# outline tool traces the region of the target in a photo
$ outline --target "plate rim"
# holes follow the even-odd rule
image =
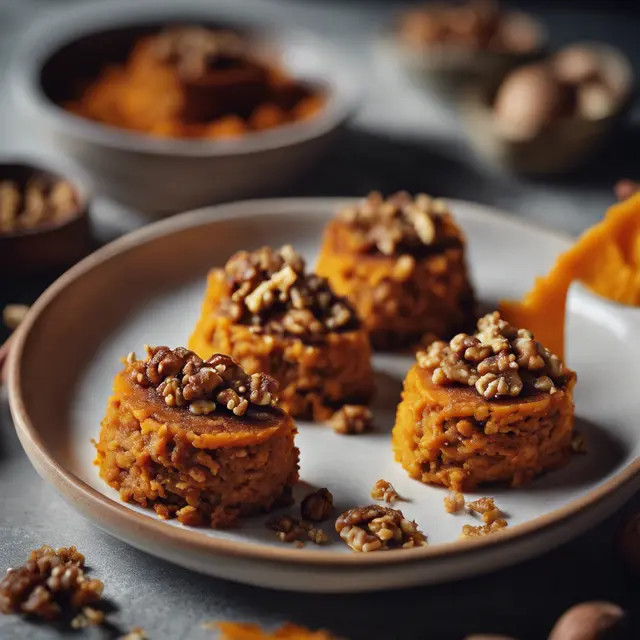
[[[23,355],[33,326],[59,294],[74,282],[89,273],[96,267],[124,252],[179,231],[218,221],[273,214],[298,214],[306,208],[331,210],[355,198],[283,198],[248,200],[204,207],[153,223],[114,240],[81,261],[57,279],[37,300],[16,332],[9,360],[9,403],[17,434],[29,459],[36,470],[84,515],[94,522],[90,512],[96,508],[104,509],[117,527],[141,528],[162,539],[162,543],[187,545],[191,551],[294,565],[324,565],[328,568],[365,567],[378,567],[477,554],[486,549],[517,543],[560,525],[566,525],[587,509],[595,509],[607,498],[632,482],[640,473],[640,457],[636,457],[618,473],[600,486],[559,508],[510,528],[495,536],[486,536],[462,542],[454,541],[405,550],[399,554],[329,554],[323,551],[270,546],[263,543],[222,539],[203,534],[194,528],[171,526],[159,519],[140,513],[102,493],[62,466],[53,454],[47,450],[28,414],[21,384],[21,368]],[[505,222],[543,234],[568,245],[573,240],[569,235],[520,218],[488,205],[455,199],[446,199],[455,213],[457,206],[470,207],[476,210],[473,216]]]

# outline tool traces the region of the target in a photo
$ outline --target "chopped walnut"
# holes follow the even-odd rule
[[[336,295],[325,278],[307,273],[304,259],[287,244],[278,251],[265,247],[252,252],[243,251],[235,254],[225,265],[224,272],[230,291],[230,297],[222,301],[220,310],[235,322],[251,325],[254,331],[278,335],[291,335],[306,341],[314,341],[333,331],[349,331],[359,327],[360,323],[354,310],[347,300]]]
[[[125,360],[135,384],[154,388],[169,407],[185,407],[194,415],[207,415],[222,407],[238,416],[244,415],[250,406],[257,407],[267,407],[275,404],[278,382],[266,374],[257,373],[250,376],[229,355],[215,354],[205,361],[193,352],[181,347],[173,349],[163,346],[158,347],[147,347],[147,356],[145,360],[137,360],[134,353],[130,353]]]
[[[391,483],[383,479],[379,479],[372,488],[371,493],[371,497],[376,500],[383,501],[391,505],[393,502],[403,500],[399,495]]]
[[[105,620],[105,612],[91,607],[84,607],[82,612],[72,619],[71,623],[71,627],[75,629],[80,629],[92,626],[100,626]]]
[[[331,515],[334,509],[333,496],[329,490],[325,488],[321,488],[316,491],[311,493],[304,498],[301,503],[301,515],[303,519],[313,522],[321,522],[328,519]]]
[[[502,319],[498,311],[485,316],[478,321],[478,332],[472,336],[462,333],[454,336],[450,342],[437,341],[431,344],[428,349],[417,354],[417,362],[420,367],[432,370],[432,382],[439,385],[458,384],[475,387],[479,394],[488,399],[520,395],[524,390],[528,392],[540,391],[552,394],[565,384],[570,374],[560,359],[535,340],[529,331],[514,327]]]
[[[502,514],[500,509],[495,504],[494,498],[484,497],[474,501],[466,503],[467,508],[472,511],[482,515],[483,522],[486,524],[490,524],[499,519]]]
[[[419,194],[415,198],[406,192],[398,192],[385,199],[379,192],[372,192],[365,199],[354,205],[350,205],[338,212],[337,218],[350,226],[358,243],[357,250],[363,253],[378,252],[387,255],[400,255],[393,277],[402,281],[410,276],[414,266],[412,255],[424,252],[425,248],[447,244],[459,244],[463,241],[461,231],[454,222],[446,204],[442,200],[434,199],[424,194]]]
[[[335,432],[342,434],[361,434],[372,429],[373,414],[368,407],[361,405],[345,405],[336,411],[329,420],[329,424]]]
[[[10,569],[0,583],[0,612],[7,614],[16,613],[23,613],[37,616],[48,621],[59,618],[67,606],[71,611],[82,610],[88,605],[100,600],[104,586],[101,581],[86,577],[84,569],[85,557],[74,547],[55,549],[45,544],[39,549],[31,552],[25,565],[16,569]],[[87,615],[85,611],[85,617],[96,620],[101,613]]]
[[[149,637],[143,628],[139,627],[135,627],[125,635],[118,640],[148,640]]]
[[[502,519],[498,519],[488,524],[475,526],[467,524],[463,526],[460,538],[463,539],[479,537],[495,533],[505,529],[508,525],[506,521]]]
[[[465,499],[462,493],[457,492],[452,496],[445,496],[444,501],[445,510],[449,513],[456,513],[463,509],[465,505]]]
[[[67,181],[47,179],[41,176],[37,176],[28,180],[25,186],[11,180],[0,180],[0,234],[33,229],[40,225],[52,223],[61,223],[71,218],[79,213],[79,202],[75,190]]]
[[[335,527],[340,536],[351,549],[358,552],[368,552],[380,550],[409,548],[426,545],[426,537],[418,528],[416,523],[405,518],[401,511],[388,507],[377,505],[349,509],[336,520]]]
[[[292,543],[296,543],[296,546],[304,546],[304,541],[308,539],[315,544],[320,545],[328,543],[329,539],[326,533],[320,528],[312,526],[311,524],[288,515],[284,515],[267,521],[266,525],[275,531],[279,539],[283,542]]]
[[[3,322],[6,327],[11,330],[15,330],[22,322],[26,316],[29,310],[29,306],[18,304],[9,304],[4,307],[2,315]]]
[[[575,433],[572,438],[571,447],[574,453],[584,454],[587,453],[587,443],[583,436],[579,433]]]

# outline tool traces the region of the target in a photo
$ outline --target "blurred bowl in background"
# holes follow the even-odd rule
[[[330,47],[306,32],[280,29],[267,11],[262,22],[254,8],[241,6],[231,0],[222,0],[209,7],[170,2],[120,2],[96,3],[56,11],[55,16],[42,19],[26,33],[12,61],[9,81],[17,107],[58,150],[71,156],[90,173],[97,190],[119,202],[148,214],[163,215],[220,201],[272,192],[289,182],[318,159],[355,110],[358,94],[355,81],[344,62]],[[109,126],[77,116],[60,106],[81,79],[95,78],[108,63],[123,62],[140,37],[174,24],[188,24],[227,28],[248,32],[278,52],[281,64],[290,75],[321,91],[327,100],[320,111],[311,118],[234,138],[213,140],[156,137]]]
[[[517,173],[536,175],[559,173],[577,168],[595,154],[607,140],[617,125],[621,123],[631,103],[635,83],[631,64],[620,51],[606,44],[594,42],[580,42],[569,46],[542,62],[524,66],[512,71],[501,80],[469,87],[459,103],[469,142],[478,155],[498,167]],[[590,68],[593,60],[598,64],[598,70]],[[594,78],[595,72],[602,80]]]
[[[469,84],[480,81],[491,82],[501,77],[511,68],[540,56],[546,45],[547,36],[543,25],[530,15],[521,12],[503,11],[493,1],[469,0],[461,5],[449,3],[433,3],[409,10],[399,15],[383,37],[380,44],[384,53],[392,57],[414,80],[447,99],[454,100]]]
[[[91,252],[94,246],[89,215],[91,194],[88,178],[77,168],[66,162],[37,159],[26,156],[0,156],[0,271],[14,279],[67,268]],[[10,209],[20,212],[18,216],[8,214]],[[53,208],[44,199],[51,199]],[[11,217],[16,223],[11,224]]]

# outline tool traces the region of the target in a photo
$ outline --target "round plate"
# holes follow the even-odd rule
[[[437,582],[462,577],[509,564],[544,551],[583,531],[617,507],[637,487],[639,442],[620,415],[631,415],[632,408],[617,400],[615,410],[605,402],[590,402],[604,386],[621,382],[588,374],[584,378],[594,389],[578,388],[577,413],[590,419],[581,425],[591,452],[575,458],[567,468],[547,475],[519,490],[491,486],[467,497],[493,496],[508,516],[509,528],[501,533],[468,541],[456,540],[464,524],[478,524],[470,515],[448,515],[442,506],[446,490],[412,481],[393,459],[389,438],[403,377],[412,357],[388,354],[375,356],[378,393],[374,408],[375,432],[359,436],[340,436],[321,424],[300,423],[301,480],[295,494],[298,499],[313,488],[326,486],[333,492],[338,511],[371,503],[370,488],[380,478],[388,479],[407,500],[398,504],[408,518],[415,519],[430,540],[426,547],[385,553],[353,554],[332,531],[331,544],[320,548],[308,543],[303,549],[281,542],[264,526],[266,516],[246,519],[238,529],[227,531],[197,529],[159,520],[152,511],[125,504],[98,477],[91,438],[96,438],[120,359],[131,350],[141,351],[145,343],[184,346],[198,316],[208,268],[222,265],[235,250],[292,243],[313,265],[324,225],[343,201],[318,199],[243,202],[197,211],[152,225],[110,244],[71,269],[40,298],[18,333],[10,367],[11,407],[21,441],[37,471],[94,524],[142,550],[204,573],[257,585],[307,591],[365,591]],[[470,266],[481,300],[491,306],[501,297],[520,296],[570,243],[567,237],[532,226],[479,205],[452,200],[450,204],[468,237]]]

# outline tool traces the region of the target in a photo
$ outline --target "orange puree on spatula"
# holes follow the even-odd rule
[[[583,233],[571,248],[559,256],[554,266],[546,276],[537,279],[533,287],[520,302],[502,301],[500,307],[503,316],[508,322],[532,331],[537,340],[562,357],[564,350],[564,321],[566,296],[570,284],[575,280],[580,280],[596,293],[610,300],[629,305],[640,305],[640,192],[632,197],[609,208],[603,220]]]

